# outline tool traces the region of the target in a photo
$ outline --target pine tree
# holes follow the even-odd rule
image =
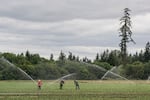
[[[54,61],[54,57],[53,54],[50,54],[50,61]]]
[[[66,58],[65,54],[61,51],[59,56],[59,60],[62,61],[64,61]]]
[[[73,56],[71,52],[69,52],[68,59],[68,60],[72,61],[73,60]]]
[[[129,11],[131,11],[129,8],[125,8],[124,11],[124,15],[120,20],[121,27],[119,31],[120,35],[119,35],[122,39],[121,38],[121,43],[119,45],[121,49],[122,62],[124,66],[126,65],[127,61],[126,62],[127,54],[127,43],[130,42],[131,42],[135,43],[133,39],[131,38],[132,34],[131,27],[131,22],[130,18],[131,20],[130,16]]]
[[[97,52],[96,56],[95,61],[99,61],[99,54]]]
[[[150,43],[148,41],[145,48],[144,57],[144,61],[147,62],[150,60]]]

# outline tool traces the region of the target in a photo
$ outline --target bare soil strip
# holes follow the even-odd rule
[[[150,93],[78,93],[74,94],[70,93],[0,93],[1,98],[3,96],[73,96],[74,95],[79,96],[77,95],[84,96],[93,96],[108,97],[119,97],[126,98],[127,96],[127,98],[131,97],[142,96],[150,96]]]

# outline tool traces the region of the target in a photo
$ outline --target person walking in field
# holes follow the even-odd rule
[[[41,90],[42,85],[42,81],[40,80],[38,80],[37,85],[38,85],[38,89]]]
[[[62,79],[60,82],[60,89],[62,90],[64,83],[64,81]]]
[[[76,90],[79,90],[80,89],[79,84],[77,80],[74,80],[74,82]]]

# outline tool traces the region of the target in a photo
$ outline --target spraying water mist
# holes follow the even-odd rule
[[[8,64],[12,67],[17,69],[30,79],[36,84],[38,83],[33,79],[33,78],[20,68],[16,66],[3,57],[1,57],[0,60]]]
[[[127,78],[123,77],[120,75],[113,72],[112,71],[117,68],[115,67],[111,68],[113,69],[107,71],[102,77],[101,80],[102,80],[109,76],[114,76],[114,77],[126,80],[129,80]]]
[[[64,80],[65,79],[76,75],[76,73],[73,73],[66,75],[59,78],[49,83],[52,84],[53,84],[61,80]]]
[[[104,74],[101,78],[101,80],[105,79],[107,75],[107,77],[111,78],[110,77],[112,76],[116,78],[119,78],[125,80],[129,80],[127,78],[123,77],[120,75],[112,71],[114,70],[118,67],[113,67],[112,69],[108,70],[107,70],[100,66],[93,64],[86,63],[84,62],[79,62],[85,64],[89,66],[91,66],[97,68],[103,72],[104,72]],[[108,76],[108,75],[109,75],[110,76]]]
[[[107,70],[100,66],[94,64],[90,64],[85,62],[79,62],[84,64],[90,66],[97,68],[102,71],[105,72],[107,72]]]

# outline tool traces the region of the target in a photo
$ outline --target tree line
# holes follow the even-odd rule
[[[23,53],[19,54],[7,53],[2,53],[1,52],[0,57],[4,57],[6,59],[11,63],[25,71],[28,74],[34,79],[56,79],[68,74],[73,73],[78,73],[75,77],[75,78],[80,79],[100,79],[105,73],[105,72],[94,67],[90,64],[94,64],[104,68],[104,69],[109,70],[113,67],[116,66],[122,66],[121,56],[121,52],[118,50],[105,50],[105,51],[101,53],[97,53],[94,60],[93,61],[85,57],[81,59],[79,56],[77,56],[70,52],[69,52],[67,56],[62,50],[59,55],[58,59],[54,59],[54,55],[50,53],[50,58],[48,59],[42,57],[41,58],[39,54],[33,54],[28,51],[24,54]],[[127,78],[132,79],[147,79],[150,74],[150,44],[148,41],[145,47],[145,50],[141,50],[141,52],[137,52],[134,54],[128,54],[127,57],[127,64],[125,67],[121,67],[122,71],[121,70],[120,74]],[[0,60],[0,79],[4,80],[11,79],[28,79],[25,75],[15,68],[5,62],[4,62]]]

